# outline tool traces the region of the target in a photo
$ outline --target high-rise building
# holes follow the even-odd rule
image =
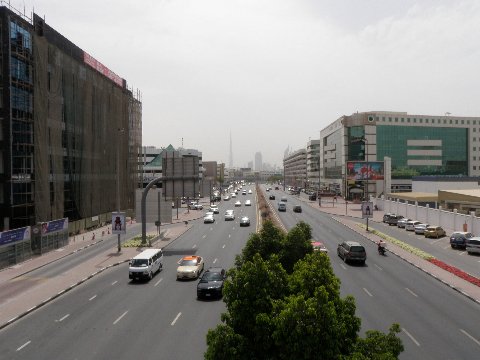
[[[255,166],[254,170],[257,171],[262,171],[263,169],[262,155],[261,152],[256,152],[255,155]]]
[[[46,24],[43,19],[35,14],[31,20],[8,7],[0,6],[0,28],[1,38],[0,57],[2,65],[0,83],[1,94],[0,111],[1,124],[0,139],[0,231],[27,226],[55,219],[67,218],[71,221],[105,215],[119,208],[123,210],[134,209],[135,204],[134,195],[139,178],[138,159],[141,149],[141,132],[142,126],[140,94],[129,89],[126,81]]]

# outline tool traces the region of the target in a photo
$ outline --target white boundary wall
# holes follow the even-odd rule
[[[378,209],[387,213],[394,213],[409,218],[434,225],[442,226],[447,232],[447,236],[449,231],[463,231],[464,227],[466,223],[468,231],[476,235],[480,234],[480,218],[475,216],[473,212],[469,215],[458,213],[455,208],[453,212],[442,210],[442,208],[436,209],[428,207],[419,206],[418,203],[414,204],[409,204],[398,201],[388,200],[383,198],[377,198],[373,200],[378,207]]]

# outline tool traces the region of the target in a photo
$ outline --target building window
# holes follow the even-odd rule
[[[403,123],[404,122],[404,118],[401,118],[401,122]]]
[[[461,124],[463,125],[464,124],[464,120],[461,120]]]
[[[423,119],[419,119],[419,123],[423,123]]]
[[[473,156],[473,160],[476,161],[476,156]]]
[[[455,120],[455,124],[458,125],[458,120]]]
[[[449,123],[452,124],[453,124],[452,120],[449,120]]]
[[[467,124],[470,125],[470,120],[467,120]]]
[[[415,117],[413,120],[414,124],[415,123],[417,122]]]
[[[473,132],[476,132],[476,128],[473,128]]]
[[[477,138],[475,137],[473,137],[473,141],[476,142]]]
[[[444,118],[443,123],[446,124],[447,122],[446,118],[445,120]]]
[[[385,117],[382,117],[382,121],[385,122]]]
[[[473,125],[476,125],[476,120],[473,120]]]
[[[407,118],[407,123],[410,123],[410,118]]]
[[[397,123],[398,122],[398,118],[395,118],[395,122]]]
[[[429,119],[427,119],[429,118],[425,119],[425,123],[429,123]]]
[[[392,118],[390,117],[388,118],[389,122],[392,122]]]
[[[473,147],[473,151],[476,151],[476,147]]]
[[[475,165],[474,167],[473,165],[473,170],[477,170]]]

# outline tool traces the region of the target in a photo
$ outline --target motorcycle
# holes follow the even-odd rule
[[[378,246],[378,251],[379,255],[383,255],[383,257],[386,253],[386,251],[385,247],[381,246]]]

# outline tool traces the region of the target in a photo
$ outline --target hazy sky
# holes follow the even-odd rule
[[[143,107],[143,144],[160,147],[169,145],[189,147],[202,151],[204,160],[228,163],[230,132],[233,145],[234,166],[245,166],[260,150],[264,162],[281,165],[286,146],[294,150],[306,146],[307,140],[318,138],[321,129],[341,116],[364,111],[405,111],[416,114],[480,116],[480,0],[152,0],[10,0],[12,5],[28,14],[34,11],[55,29],[141,91]]]

